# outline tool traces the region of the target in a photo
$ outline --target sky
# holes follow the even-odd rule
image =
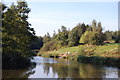
[[[91,24],[91,23],[94,18],[97,22],[101,22],[103,27],[104,31],[107,30],[114,30],[112,31],[118,30],[118,2],[85,2],[53,2],[55,1],[47,2],[36,1],[34,2],[28,1],[28,6],[31,10],[31,12],[29,14],[29,18],[28,20],[31,25],[32,23],[32,26],[30,27],[34,28],[35,31],[37,36],[44,36],[48,31],[52,37],[52,35],[55,29],[56,33],[60,27],[61,28],[62,25],[66,27],[71,29],[77,25],[79,23]],[[11,3],[6,1],[4,1],[4,3],[9,4]]]

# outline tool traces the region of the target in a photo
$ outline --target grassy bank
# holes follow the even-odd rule
[[[120,60],[117,58],[120,58],[120,54],[118,50],[119,44],[115,44],[115,43],[113,44],[106,44],[101,46],[91,45],[81,45],[73,47],[69,47],[65,48],[64,47],[60,49],[52,51],[42,52],[38,53],[38,55],[40,55],[44,57],[57,57],[66,53],[68,52],[71,54],[66,54],[68,55],[64,56],[60,58],[65,58],[69,59],[76,60],[83,62],[85,62],[98,63],[96,62],[101,63],[103,64],[104,62],[104,64],[109,62],[110,60],[112,63],[116,63],[116,61]]]

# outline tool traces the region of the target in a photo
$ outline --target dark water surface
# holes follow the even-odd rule
[[[40,57],[36,56],[38,57],[33,57],[35,58],[31,61],[36,63],[36,65],[32,65],[31,67],[27,69],[17,70],[3,70],[2,73],[3,78],[120,78],[120,69],[112,67],[101,66],[97,65],[96,67],[96,65],[80,63],[76,61],[72,61],[63,59],[59,59],[47,58]]]

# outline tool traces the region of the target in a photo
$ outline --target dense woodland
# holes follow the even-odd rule
[[[120,37],[120,30],[118,31],[107,31],[103,32],[103,30],[101,22],[96,23],[98,22],[95,20],[93,20],[91,25],[85,24],[84,23],[76,25],[72,30],[68,30],[67,27],[63,26],[60,27],[62,28],[57,30],[59,31],[57,32],[54,31],[53,37],[52,35],[51,37],[49,33],[46,34],[42,37],[35,36],[35,32],[33,28],[29,27],[32,25],[27,21],[29,12],[31,11],[29,7],[28,9],[28,5],[26,2],[22,1],[17,1],[17,4],[12,4],[9,7],[2,3],[0,4],[2,7],[2,28],[0,28],[2,31],[2,43],[3,55],[2,53],[3,68],[22,68],[27,67],[30,63],[30,59],[35,55],[33,51],[35,49],[40,49],[40,51],[47,51],[56,50],[63,47],[70,47],[87,44],[90,45],[103,45],[106,43],[119,43]]]

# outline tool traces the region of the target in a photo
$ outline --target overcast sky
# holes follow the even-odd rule
[[[30,15],[29,13],[29,17],[28,21],[32,24],[31,28],[32,27],[35,29],[37,37],[38,36],[42,36],[48,32],[52,35],[52,34],[55,29],[56,33],[58,29],[59,28],[63,25],[67,27],[68,28],[72,29],[74,27],[79,23],[91,24],[91,23],[94,18],[98,23],[99,21],[101,22],[104,29],[105,30],[117,30],[118,28],[118,2],[85,2],[51,2],[43,2],[35,0],[37,1],[33,2],[27,2],[29,7],[31,10]],[[3,2],[6,4],[10,4],[12,1],[11,2],[7,2],[7,0]],[[14,1],[15,3],[15,0]]]

